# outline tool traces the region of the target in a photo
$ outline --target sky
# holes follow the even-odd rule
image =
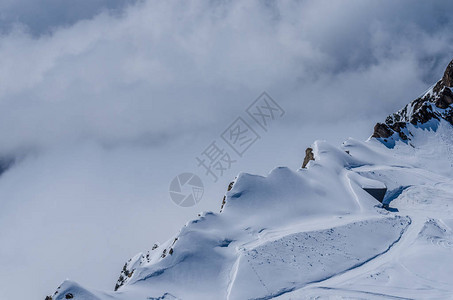
[[[54,290],[62,280],[69,278],[89,287],[112,290],[124,262],[132,256],[170,238],[201,210],[218,210],[228,183],[241,171],[264,175],[282,164],[297,170],[302,163],[305,149],[316,139],[324,139],[337,145],[350,136],[363,141],[371,135],[374,124],[421,94],[440,78],[444,69],[453,56],[453,3],[446,1],[419,2],[411,1],[281,1],[104,1],[4,0],[0,6],[0,157],[16,157],[16,162],[0,179],[0,299],[18,299],[43,298]],[[285,111],[284,116],[275,120],[268,132],[254,126],[261,138],[216,182],[206,176],[195,160],[212,141],[221,141],[220,135],[238,117],[247,118],[246,109],[265,90]],[[170,181],[181,172],[194,172],[204,181],[205,193],[200,203],[191,208],[181,208],[171,202],[168,192]]]

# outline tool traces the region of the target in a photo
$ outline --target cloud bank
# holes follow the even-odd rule
[[[303,148],[315,138],[341,139],[355,133],[364,138],[371,133],[374,123],[404,105],[441,77],[443,69],[453,56],[453,22],[450,17],[453,5],[450,1],[423,2],[403,1],[344,1],[340,2],[320,1],[187,1],[82,1],[80,7],[66,2],[48,0],[36,1],[22,0],[0,4],[0,155],[20,154],[26,157],[0,179],[0,244],[9,246],[0,249],[0,264],[6,266],[0,274],[0,299],[23,299],[45,295],[67,277],[89,285],[105,288],[112,287],[123,262],[138,251],[144,250],[173,233],[200,209],[217,209],[226,185],[234,173],[228,174],[220,186],[209,190],[200,206],[183,211],[171,204],[167,192],[169,182],[177,173],[193,169],[193,158],[265,89],[288,112],[273,132],[244,159],[235,171],[264,172],[279,164],[289,164],[296,169],[303,156]],[[24,274],[38,278],[29,291],[20,288]]]
[[[0,138],[3,142],[0,150],[9,151],[23,147],[46,146],[84,139],[91,139],[108,143],[147,139],[163,139],[222,121],[222,115],[226,120],[246,102],[262,90],[268,90],[294,112],[292,117],[308,124],[315,120],[340,121],[345,118],[388,113],[422,92],[423,87],[435,81],[452,53],[452,22],[448,15],[452,5],[448,1],[431,3],[396,2],[363,3],[358,0],[332,4],[325,1],[245,2],[225,1],[161,2],[147,1],[125,9],[120,15],[102,14],[56,31],[52,34],[38,37],[16,30],[3,35],[0,40]]]

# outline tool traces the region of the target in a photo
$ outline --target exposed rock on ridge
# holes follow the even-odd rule
[[[306,168],[307,164],[310,162],[308,161],[315,160],[313,152],[313,149],[311,148],[307,148],[305,152],[306,153],[302,166],[302,168]]]

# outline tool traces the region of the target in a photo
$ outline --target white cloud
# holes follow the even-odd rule
[[[297,168],[305,145],[317,137],[339,140],[355,133],[363,137],[372,132],[373,123],[407,103],[438,79],[452,55],[453,24],[449,15],[453,5],[449,2],[422,3],[385,1],[378,2],[346,1],[335,3],[324,1],[253,2],[247,1],[140,2],[118,14],[103,13],[92,17],[106,3],[99,1],[68,19],[43,19],[37,32],[24,31],[18,26],[0,36],[0,153],[32,152],[28,157],[0,179],[1,224],[16,224],[10,231],[0,233],[0,243],[16,246],[3,249],[5,262],[13,259],[17,248],[26,257],[32,249],[39,249],[33,257],[23,259],[20,265],[8,266],[0,275],[0,282],[7,283],[6,298],[19,289],[21,272],[41,273],[39,278],[52,277],[51,281],[36,282],[38,294],[49,291],[64,274],[104,287],[131,252],[138,251],[173,232],[199,209],[217,209],[224,187],[236,171],[264,172],[276,164],[288,164]],[[200,207],[182,212],[168,201],[167,185],[175,174],[194,168],[193,158],[264,90],[268,91],[288,112],[275,132],[270,134],[217,186],[211,188]],[[126,222],[117,235],[107,232],[108,228],[118,226],[125,211],[130,215],[139,214]],[[95,238],[104,231],[116,247],[108,248]],[[95,260],[98,255],[106,255],[109,259],[89,270],[87,261]],[[93,253],[76,257],[84,244],[91,244]],[[99,223],[106,224],[85,236],[84,232]],[[55,28],[51,34],[37,34],[44,28]],[[2,20],[15,19],[10,15],[3,15]],[[103,214],[106,205],[112,210]],[[65,253],[71,253],[71,259],[65,258]]]
[[[318,102],[337,111],[337,116],[328,115],[327,119],[336,121],[349,114],[360,115],[364,103],[377,104],[379,114],[402,105],[420,92],[427,81],[434,81],[451,54],[451,22],[443,20],[446,9],[430,5],[404,6],[390,2],[378,5],[351,1],[338,4],[323,2],[290,2],[269,4],[253,2],[192,2],[188,3],[172,2],[159,3],[150,1],[131,7],[121,17],[103,14],[95,18],[38,38],[14,31],[0,39],[0,106],[0,137],[5,151],[33,144],[43,146],[68,140],[89,139],[118,140],[165,132],[179,133],[179,127],[200,126],[226,120],[240,108],[243,101],[266,89],[290,105],[298,99],[308,104],[293,106],[307,122],[320,118],[315,109],[306,113],[306,106]],[[408,87],[405,99],[396,94],[375,95],[366,85],[372,81],[379,81],[374,90],[396,90],[396,86]],[[343,96],[328,87],[343,81],[343,89],[356,91],[360,98]],[[434,15],[430,18],[425,17],[427,10]],[[318,85],[320,90],[306,93]],[[345,76],[355,79],[345,83]],[[376,74],[386,75],[375,80]]]

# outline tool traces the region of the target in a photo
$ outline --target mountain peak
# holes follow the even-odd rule
[[[453,60],[452,60],[447,67],[445,71],[444,75],[442,79],[442,83],[446,86],[449,87],[453,87]]]
[[[442,78],[422,96],[414,100],[397,112],[387,117],[384,123],[376,123],[372,137],[377,139],[389,147],[393,147],[396,141],[400,140],[406,143],[410,141],[413,134],[414,129],[419,128],[425,129],[428,128],[435,130],[443,119],[453,125],[453,59],[448,65]]]

